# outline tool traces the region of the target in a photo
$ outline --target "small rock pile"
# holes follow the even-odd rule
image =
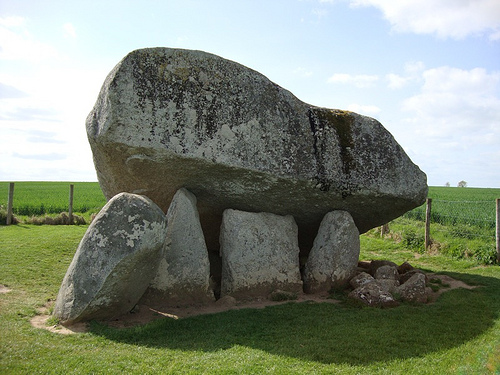
[[[358,273],[350,280],[350,284],[353,289],[348,295],[349,299],[353,300],[365,305],[376,307],[393,307],[399,305],[400,301],[423,303],[427,302],[432,289],[427,287],[428,279],[423,271],[415,268],[406,261],[399,266],[391,261],[383,260],[375,260],[370,262],[358,262]]]

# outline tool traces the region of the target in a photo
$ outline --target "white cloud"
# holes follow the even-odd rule
[[[49,58],[57,56],[57,51],[51,46],[43,43],[37,40],[28,32],[25,19],[20,17],[6,17],[4,18],[0,18],[0,59],[7,60],[22,60],[36,62]]]
[[[370,6],[378,8],[383,12],[384,16],[391,24],[394,30],[401,32],[411,32],[419,34],[435,34],[443,39],[448,37],[459,39],[476,34],[487,34],[491,40],[500,40],[500,1],[496,0],[409,0],[402,1],[386,0],[350,0],[351,7]]]
[[[408,77],[404,77],[396,74],[387,74],[386,77],[389,82],[388,87],[392,89],[399,89],[405,86],[409,80],[409,78]]]
[[[412,116],[405,120],[407,141],[418,155],[417,159],[424,160],[432,181],[442,178],[447,180],[464,179],[470,182],[472,186],[488,186],[486,181],[492,181],[492,177],[486,178],[491,172],[492,161],[490,155],[497,154],[500,143],[500,99],[497,94],[500,90],[500,72],[489,72],[481,68],[466,70],[444,66],[425,70],[422,74],[423,83],[419,93],[403,101],[403,110]]]
[[[500,121],[500,99],[495,95],[500,85],[500,72],[488,73],[485,69],[479,68],[464,70],[445,66],[424,71],[422,75],[424,82],[420,93],[406,100],[403,106],[404,110],[413,111],[423,118],[432,118],[441,122],[444,126],[444,130],[456,129],[461,123],[475,129],[496,124]],[[433,125],[434,131],[439,131]]]
[[[405,64],[404,70],[406,74],[402,75],[391,73],[386,75],[386,79],[388,82],[388,87],[391,89],[400,89],[410,84],[421,80],[421,74],[425,67],[423,62],[417,61],[417,62],[413,61]]]
[[[359,88],[363,88],[372,87],[379,78],[377,75],[354,75],[338,73],[330,77],[328,80],[329,83],[333,83],[352,84]]]
[[[320,20],[328,15],[328,11],[325,9],[318,9],[316,8],[311,11],[311,13],[315,16],[316,16],[318,20]]]
[[[23,17],[15,16],[11,16],[7,17],[0,17],[0,26],[2,26],[8,28],[23,26],[25,25],[25,20]]]
[[[373,115],[377,114],[381,112],[380,108],[374,105],[363,105],[354,103],[349,105],[348,105],[347,109],[350,111],[362,114],[369,115]]]
[[[64,35],[66,38],[75,39],[76,37],[76,30],[72,23],[66,22],[63,26]]]
[[[412,61],[405,64],[405,72],[411,75],[418,74],[420,74],[425,68],[425,64],[421,61]]]

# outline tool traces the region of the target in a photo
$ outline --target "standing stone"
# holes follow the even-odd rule
[[[96,217],[87,230],[66,273],[56,300],[54,314],[63,323],[68,324],[91,319],[111,319],[130,311],[139,300],[156,272],[162,253],[166,229],[166,218],[160,208],[146,197],[127,193],[120,193],[109,201]]]
[[[281,216],[268,213],[252,213],[229,209],[224,211],[220,239],[221,246],[222,266],[221,296],[229,295],[239,298],[266,297],[272,292],[278,289],[288,292],[298,293],[302,291],[302,284],[299,268],[299,252],[297,226],[292,216]]]
[[[319,230],[314,242],[304,269],[304,289],[306,293],[312,293],[322,291],[328,291],[333,288],[345,286],[354,275],[356,271],[359,257],[360,247],[359,232],[350,214],[345,211],[332,211],[326,215],[321,223]]]
[[[175,195],[167,213],[167,230],[164,255],[160,262],[156,276],[143,299],[149,306],[173,305],[204,304],[215,300],[213,292],[210,288],[210,265],[206,246],[196,206],[196,197],[186,189],[181,188]]]

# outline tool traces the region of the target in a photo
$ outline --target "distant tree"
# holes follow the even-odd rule
[[[445,187],[450,187],[450,183],[448,182],[446,182]]]
[[[459,182],[457,186],[460,187],[467,187],[467,182],[463,180]]]

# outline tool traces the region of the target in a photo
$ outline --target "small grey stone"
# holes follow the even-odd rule
[[[406,261],[396,268],[398,269],[399,274],[403,274],[408,272],[414,270],[414,267],[408,262]]]
[[[370,282],[359,287],[355,289],[349,293],[348,298],[366,305],[373,307],[390,307],[395,306],[398,304],[390,293],[383,290],[377,282]]]
[[[397,268],[397,264],[391,261],[385,260],[373,260],[370,262],[370,266],[369,271],[372,276],[375,276],[377,269],[383,266],[392,266]]]
[[[377,279],[376,281],[384,292],[394,293],[397,289],[397,288],[400,284],[398,280],[390,279]]]
[[[400,284],[404,284],[405,283],[414,275],[418,273],[424,275],[426,283],[428,282],[428,278],[427,276],[422,270],[418,269],[414,269],[412,270],[400,275],[399,280],[400,280]]]
[[[399,274],[396,267],[392,265],[385,265],[376,269],[374,277],[376,278],[374,279],[381,279],[398,280],[399,278]]]
[[[361,272],[350,280],[350,285],[355,289],[368,283],[375,281],[375,279],[369,274],[365,272]]]
[[[425,275],[421,273],[415,273],[403,284],[396,288],[396,292],[401,296],[402,300],[411,302],[426,303],[428,298],[426,287]]]

